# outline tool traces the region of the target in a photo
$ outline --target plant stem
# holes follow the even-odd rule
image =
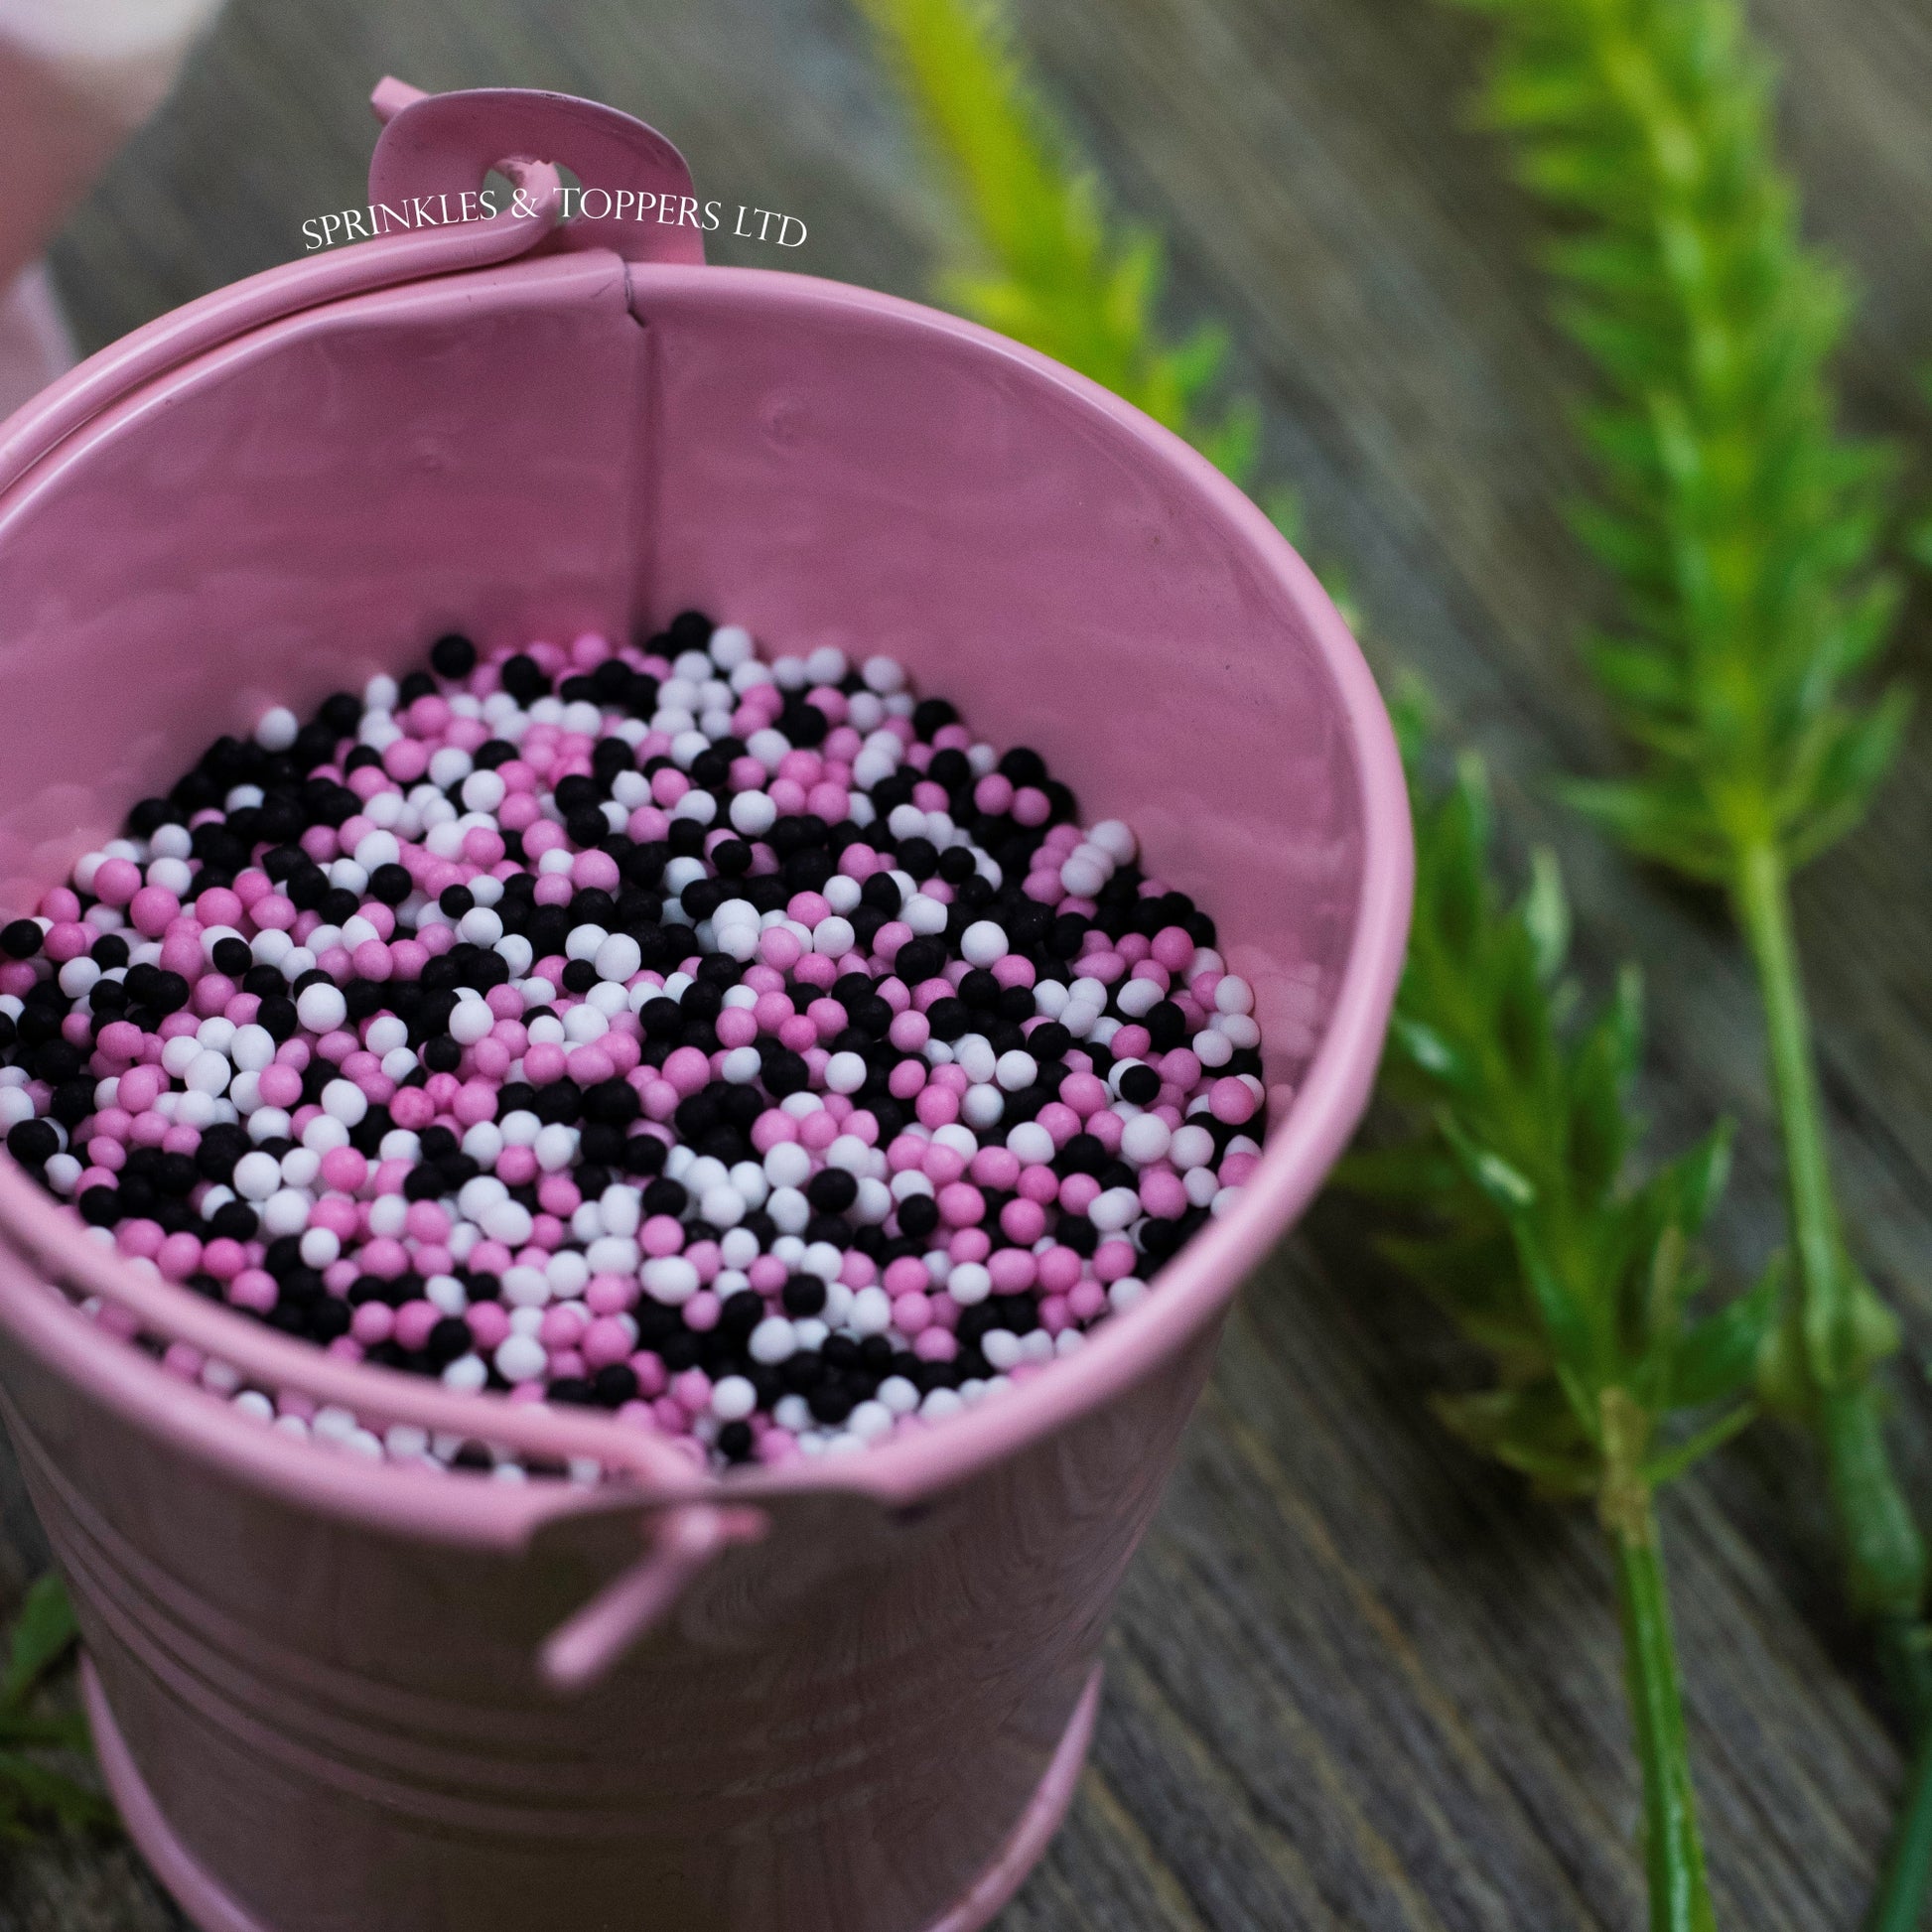
[[[1792,930],[1788,872],[1780,853],[1768,842],[1741,849],[1732,883],[1733,901],[1757,971],[1785,1162],[1798,1292],[1799,1331],[1792,1364],[1801,1373],[1824,1453],[1853,1607],[1876,1623],[1887,1653],[1886,1667],[1916,1728],[1926,1710],[1927,1659],[1918,1632],[1926,1588],[1927,1554],[1884,1444],[1879,1398],[1861,1333],[1860,1292],[1844,1249],[1831,1182],[1809,1025]]]
[[[1635,1472],[1619,1477],[1614,1456],[1605,1477],[1601,1514],[1616,1562],[1619,1616],[1625,1647],[1626,1688],[1643,1787],[1644,1847],[1652,1932],[1717,1932],[1697,1818],[1679,1677],[1651,1490]]]
[[[1922,1922],[1928,1876],[1932,1874],[1932,1725],[1923,1726],[1891,1837],[1878,1891],[1865,1924],[1865,1932],[1917,1932]]]

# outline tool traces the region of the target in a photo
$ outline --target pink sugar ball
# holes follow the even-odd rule
[[[133,928],[144,939],[160,939],[170,923],[182,915],[182,902],[163,885],[143,885],[127,907],[127,917],[133,921]]]
[[[371,1239],[361,1249],[358,1259],[363,1272],[383,1280],[396,1280],[409,1269],[409,1255],[401,1242],[393,1237],[379,1236]]]
[[[982,812],[997,815],[1007,812],[1013,803],[1015,792],[1012,781],[996,771],[979,779],[974,790],[974,801]]]
[[[442,1243],[450,1235],[450,1222],[446,1210],[435,1200],[419,1200],[410,1203],[406,1211],[405,1226],[407,1233],[419,1243]]]
[[[387,981],[392,975],[392,966],[388,946],[382,940],[373,938],[358,943],[350,956],[353,973],[359,979],[378,983]]]
[[[707,1056],[695,1046],[684,1045],[676,1048],[668,1055],[661,1070],[663,1079],[671,1084],[681,1098],[697,1092],[710,1081],[711,1071]]]
[[[1091,1321],[1104,1312],[1108,1305],[1105,1289],[1097,1280],[1082,1279],[1075,1282],[1065,1296],[1067,1311],[1076,1321]]]
[[[491,1353],[510,1333],[509,1311],[497,1302],[478,1302],[470,1305],[464,1316],[478,1349]]]
[[[293,1108],[302,1096],[303,1078],[293,1067],[277,1062],[262,1070],[259,1076],[259,1094],[266,1104],[285,1109]]]
[[[1077,1173],[1068,1175],[1062,1180],[1059,1190],[1059,1203],[1064,1210],[1076,1215],[1083,1214],[1098,1196],[1102,1190],[1099,1180],[1089,1173]]]
[[[195,912],[203,927],[238,924],[245,908],[238,895],[228,888],[212,887],[200,894],[195,903]]]
[[[259,1268],[246,1268],[237,1273],[228,1283],[225,1292],[226,1299],[233,1306],[264,1313],[272,1311],[279,1299],[279,1288],[273,1276]]]
[[[618,1070],[611,1055],[601,1043],[591,1042],[572,1048],[565,1056],[566,1073],[580,1086],[587,1087],[599,1084],[612,1078]]]
[[[506,1147],[498,1158],[495,1169],[496,1176],[511,1186],[522,1185],[534,1178],[538,1171],[535,1154],[530,1147]]]
[[[1007,1248],[993,1253],[987,1264],[993,1280],[995,1292],[1003,1294],[1017,1293],[1032,1288],[1036,1278],[1036,1263],[1033,1253],[1021,1248]]]
[[[102,1028],[96,1043],[100,1051],[110,1059],[133,1060],[141,1051],[143,1035],[139,1027],[128,1021],[115,1021]]]
[[[78,897],[69,887],[56,887],[44,894],[38,908],[39,915],[53,922],[75,921],[80,918],[81,909]]]
[[[392,1338],[396,1324],[396,1312],[380,1300],[370,1300],[355,1309],[351,1316],[350,1333],[356,1341],[365,1347],[375,1346]]]
[[[404,1087],[398,1091],[390,1104],[392,1117],[397,1127],[419,1132],[434,1121],[437,1107],[424,1088]]]
[[[761,933],[759,941],[759,955],[764,962],[780,971],[788,971],[798,963],[804,952],[803,944],[795,934],[779,926],[772,926]]]
[[[1045,792],[1034,786],[1024,786],[1016,793],[1010,812],[1017,823],[1029,827],[1044,824],[1051,813],[1051,803]]]
[[[963,1230],[976,1224],[985,1213],[985,1200],[978,1188],[964,1182],[954,1182],[939,1189],[937,1200],[942,1223]]]
[[[1009,1238],[1029,1247],[1045,1232],[1045,1216],[1042,1206],[1037,1201],[1021,1196],[1006,1203],[1001,1211],[1000,1225]]]
[[[142,872],[131,860],[115,857],[103,861],[95,871],[92,889],[95,897],[102,902],[115,907],[125,907],[142,888]]]
[[[241,1272],[246,1263],[246,1255],[242,1244],[233,1240],[219,1237],[208,1242],[204,1249],[201,1264],[203,1270],[218,1281],[230,1281]]]
[[[1209,1094],[1209,1104],[1214,1117],[1225,1124],[1240,1125],[1252,1118],[1258,1104],[1253,1093],[1238,1076],[1227,1076],[1216,1080]]]
[[[753,1044],[759,1035],[759,1025],[755,1008],[731,1007],[720,1013],[714,1025],[721,1045],[729,1049]]]
[[[1017,1155],[1003,1147],[994,1146],[980,1149],[973,1158],[969,1171],[974,1181],[1001,1191],[1011,1190],[1017,1183],[1022,1165]]]
[[[942,1325],[944,1303],[930,1311],[933,1323],[914,1338],[912,1351],[920,1360],[946,1362],[953,1360],[959,1351],[955,1336]]]
[[[582,1337],[581,1349],[587,1366],[593,1370],[627,1360],[631,1345],[629,1330],[625,1323],[611,1315],[593,1321]]]
[[[959,1098],[948,1089],[928,1082],[919,1092],[914,1103],[916,1116],[922,1125],[934,1130],[958,1120]]]
[[[456,1096],[452,1110],[459,1122],[467,1127],[494,1119],[496,1104],[495,1091],[484,1082],[473,1079],[465,1083]]]
[[[1186,1210],[1187,1202],[1185,1188],[1178,1175],[1159,1169],[1150,1169],[1140,1175],[1139,1193],[1142,1204],[1148,1214],[1160,1219],[1175,1219]]]
[[[183,1281],[200,1267],[204,1246],[198,1236],[185,1232],[166,1235],[154,1259],[164,1277],[172,1281]]]
[[[524,1078],[531,1084],[540,1086],[554,1082],[562,1077],[565,1069],[566,1057],[563,1047],[555,1042],[544,1041],[530,1046],[524,1058]]]
[[[1094,1276],[1102,1283],[1110,1283],[1132,1274],[1137,1260],[1131,1243],[1124,1239],[1113,1238],[1102,1242],[1096,1250],[1092,1263]]]
[[[144,1115],[168,1084],[166,1074],[157,1066],[144,1064],[136,1067],[121,1076],[117,1093],[117,1104],[132,1116]]]
[[[581,888],[594,889],[615,893],[620,884],[621,875],[617,862],[609,853],[596,849],[580,852],[573,860],[571,874],[574,883]]]
[[[61,964],[81,956],[89,950],[96,935],[92,929],[76,920],[58,921],[46,932],[42,947],[50,959]]]
[[[404,1304],[395,1313],[394,1337],[404,1349],[414,1351],[426,1346],[431,1331],[443,1317],[441,1310],[427,1300],[417,1299]]]
[[[895,1299],[892,1306],[893,1321],[900,1333],[910,1338],[918,1338],[932,1323],[931,1304],[923,1292],[903,1294]]]
[[[412,784],[423,777],[430,760],[430,748],[416,739],[404,738],[392,742],[381,755],[383,769],[400,784]],[[432,700],[423,700],[418,703],[441,702]]]
[[[1037,1280],[1041,1288],[1048,1293],[1069,1293],[1082,1278],[1083,1266],[1080,1256],[1071,1249],[1062,1245],[1055,1245],[1036,1257]]]

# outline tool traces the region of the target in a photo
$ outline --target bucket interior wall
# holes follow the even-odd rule
[[[650,626],[690,604],[751,626],[766,650],[891,651],[996,745],[1032,744],[1076,790],[1086,819],[1121,815],[1142,834],[1148,868],[1214,912],[1232,966],[1255,980],[1271,1083],[1293,1080],[1314,1044],[1353,928],[1361,867],[1360,785],[1329,675],[1259,539],[1231,521],[1214,486],[1148,458],[1145,425],[1081,385],[924,310],[881,308],[829,283],[764,271],[629,267],[603,253],[548,258],[315,309],[218,350],[98,418],[0,501],[0,665],[11,699],[0,786],[0,906],[17,911],[222,731],[244,732],[273,701],[305,713],[329,691],[419,662],[432,636],[458,626],[489,642]]]

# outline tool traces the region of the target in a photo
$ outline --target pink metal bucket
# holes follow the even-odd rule
[[[1043,1848],[1071,1794],[1093,1718],[1103,1630],[1239,1284],[1310,1199],[1365,1102],[1400,963],[1411,880],[1406,795],[1386,720],[1356,647],[1305,565],[1243,496],[1174,437],[1077,375],[987,332],[917,306],[796,274],[706,267],[691,224],[556,220],[558,166],[605,190],[689,195],[682,159],[646,127],[589,102],[507,90],[426,97],[385,82],[370,200],[461,195],[501,163],[537,212],[390,236],[276,270],[183,308],[100,354],[0,429],[0,659],[11,701],[0,796],[0,905],[21,908],[218,734],[413,661],[454,626],[487,641],[652,626],[695,604],[787,650],[892,651],[994,741],[1040,745],[1092,814],[1130,818],[1158,870],[1212,909],[1263,1025],[1273,1124],[1253,1182],[1090,1346],[998,1401],[865,1454],[714,1479],[613,1419],[504,1404],[329,1357],[122,1263],[0,1162],[0,1406],[81,1611],[102,1759],[139,1845],[205,1932],[966,1932],[991,1918]],[[513,1484],[372,1463],[264,1429],[87,1318],[94,1299],[276,1387],[393,1421],[604,1463],[609,1480]]]

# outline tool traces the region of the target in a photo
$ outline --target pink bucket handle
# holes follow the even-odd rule
[[[769,1522],[759,1510],[691,1504],[663,1511],[653,1519],[650,1550],[553,1632],[538,1652],[538,1674],[556,1690],[575,1694],[592,1687],[665,1619],[700,1573],[731,1543],[761,1538]]]
[[[372,107],[385,124],[371,157],[368,179],[369,204],[403,208],[414,199],[477,193],[488,171],[511,156],[571,169],[587,198],[600,197],[612,205],[593,214],[587,207],[572,216],[550,244],[556,250],[608,249],[631,261],[703,265],[704,250],[690,169],[677,148],[648,125],[621,111],[578,97],[535,89],[485,88],[427,94],[387,75],[371,93]]]

